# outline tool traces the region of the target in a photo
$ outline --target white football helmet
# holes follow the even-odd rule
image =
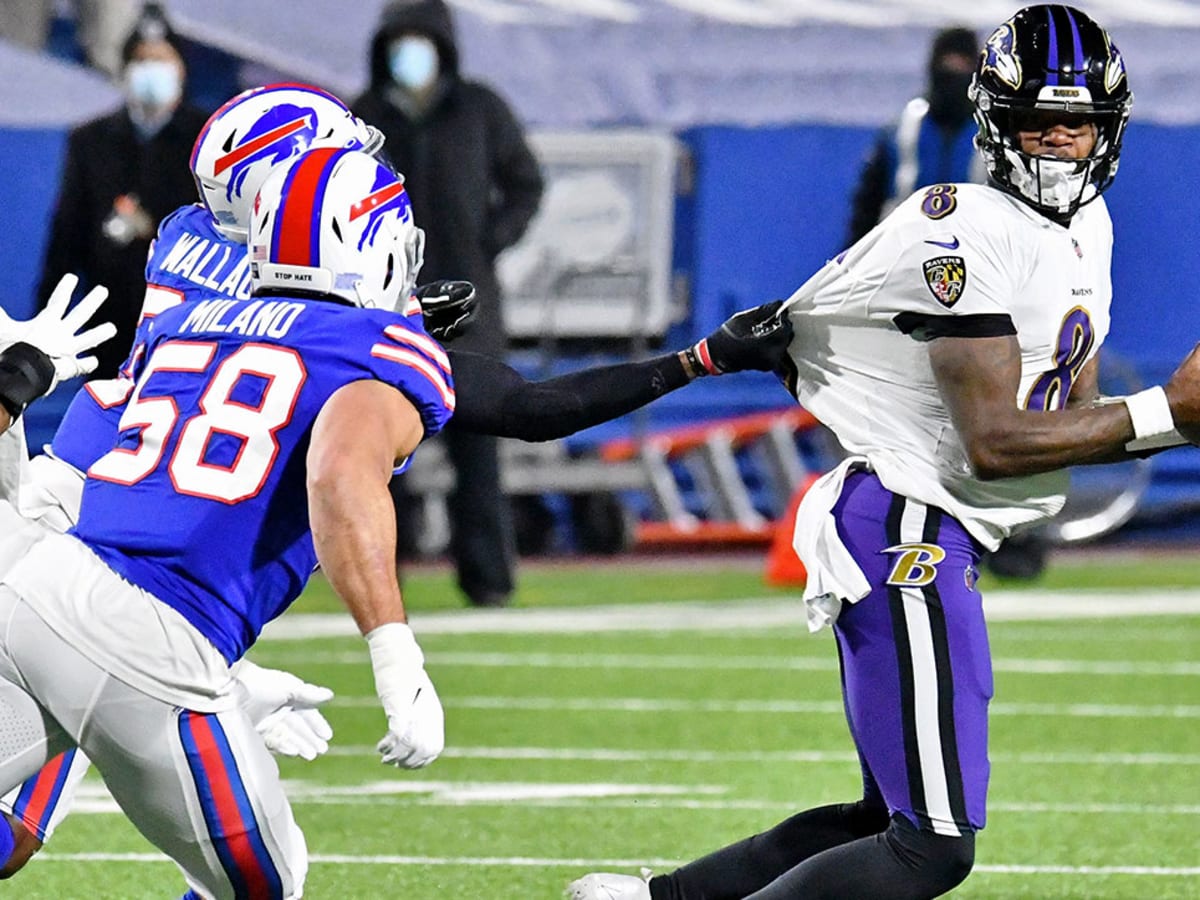
[[[301,84],[283,83],[250,89],[229,100],[210,116],[197,138],[189,161],[202,201],[212,215],[219,231],[231,240],[246,241],[251,204],[259,188],[274,167],[307,150],[325,147],[353,149],[375,154],[383,144],[383,134],[356,117],[341,100],[318,88]]]
[[[290,163],[277,167],[267,178],[254,201],[249,230],[252,290],[333,295],[359,307],[401,310],[410,300],[423,259],[424,232],[416,226],[402,178],[365,152],[325,148],[307,152]]]

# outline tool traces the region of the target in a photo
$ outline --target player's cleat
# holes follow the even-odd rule
[[[642,868],[640,877],[623,874],[605,873],[595,873],[589,874],[571,883],[567,888],[564,896],[569,900],[652,900],[649,888],[650,869]]]

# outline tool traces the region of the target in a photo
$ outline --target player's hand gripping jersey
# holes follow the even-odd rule
[[[814,275],[788,300],[796,335],[790,346],[797,400],[833,429],[848,453],[866,457],[887,489],[946,510],[991,550],[1016,526],[1055,514],[1064,504],[1066,472],[984,481],[974,477],[963,446],[941,398],[924,342],[938,336],[996,336],[1016,333],[1021,353],[1021,380],[1014,404],[1029,410],[1063,409],[1078,371],[1096,354],[1110,327],[1112,227],[1103,198],[1078,209],[1068,227],[1057,224],[1008,194],[983,185],[936,185],[913,195],[869,234]]]
[[[420,412],[427,437],[439,431],[453,412],[454,392],[447,358],[416,322],[394,312],[343,307],[330,301],[274,298],[265,301],[209,300],[168,309],[150,322],[145,350],[134,362],[135,386],[123,409],[116,446],[90,466],[77,533],[117,573],[176,609],[231,662],[253,643],[264,623],[280,614],[301,590],[317,562],[306,513],[305,460],[312,422],[334,391],[351,382],[374,378],[399,388]],[[154,510],[153,523],[145,522],[145,510]]]

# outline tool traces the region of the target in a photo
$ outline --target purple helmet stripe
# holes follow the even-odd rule
[[[1055,7],[1047,5],[1046,10],[1049,22],[1048,57],[1048,63],[1047,84],[1056,86],[1060,84],[1058,72],[1059,66],[1058,39],[1054,13]]]

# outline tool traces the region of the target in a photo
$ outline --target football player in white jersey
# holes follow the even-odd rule
[[[809,574],[805,595],[812,629],[831,623],[837,636],[849,728],[861,761],[864,794],[858,801],[802,811],[773,828],[656,878],[591,873],[568,887],[573,900],[813,900],[817,898],[934,898],[956,887],[974,866],[975,833],[984,827],[988,777],[987,726],[992,670],[976,570],[981,555],[1017,529],[1045,520],[1063,507],[1067,466],[1122,460],[1192,436],[1200,413],[1200,355],[1193,351],[1168,382],[1114,402],[1099,402],[1096,354],[1110,327],[1112,225],[1101,195],[1114,178],[1132,98],[1122,57],[1107,32],[1081,11],[1060,4],[1025,7],[992,33],[983,48],[970,91],[990,184],[942,184],[917,192],[869,234],[818,272],[787,301],[794,329],[790,386],[799,401],[835,432],[850,457],[809,491],[798,512],[794,545]]]

